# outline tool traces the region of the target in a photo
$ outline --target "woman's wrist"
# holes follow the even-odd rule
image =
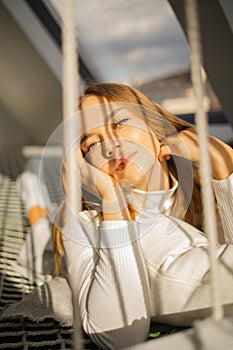
[[[106,220],[131,220],[131,218],[126,200],[123,191],[119,185],[118,185],[113,188],[109,189],[109,191],[104,195],[102,199],[102,203],[103,219]]]

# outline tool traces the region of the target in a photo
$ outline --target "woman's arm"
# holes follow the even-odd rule
[[[132,221],[130,222],[122,221],[104,221],[99,229],[94,227],[91,223],[76,224],[72,229],[78,231],[78,236],[91,237],[86,242],[90,241],[95,235],[98,236],[95,246],[85,244],[85,239],[64,239],[64,245],[68,270],[68,277],[71,288],[73,292],[75,302],[79,303],[82,324],[84,329],[90,336],[97,345],[104,349],[110,349],[129,346],[146,340],[148,335],[150,322],[149,289],[147,275],[139,241],[137,238],[137,223]],[[69,235],[69,227],[65,231]]]
[[[208,146],[212,169],[213,180],[212,181],[213,186],[218,205],[224,233],[225,243],[233,242],[233,151],[231,147],[223,142],[214,137],[210,136],[208,138]],[[200,160],[200,155],[198,147],[198,140],[196,132],[194,128],[190,128],[181,132],[180,135],[183,141],[186,145],[188,149],[191,159],[197,162],[201,161]]]
[[[213,179],[218,180],[222,180],[228,177],[233,171],[233,151],[231,147],[213,136],[208,136],[208,147],[212,168],[212,173]],[[182,141],[186,147],[192,161],[196,162],[200,162],[199,142],[196,130],[194,128],[190,128],[180,132],[179,135]]]
[[[141,253],[137,223],[131,220],[127,205],[121,188],[111,176],[95,168],[85,161],[80,153],[80,168],[83,187],[102,200],[102,214],[103,220],[100,226],[91,217],[91,211],[79,214],[81,221],[73,217],[74,222],[67,223],[64,232],[64,246],[68,271],[68,277],[75,301],[79,306],[83,328],[102,349],[112,349],[124,347],[144,341],[148,336],[150,321],[149,285],[144,260]]]
[[[198,136],[195,128],[190,128],[183,130],[175,135],[169,136],[164,140],[164,147],[161,147],[161,151],[159,155],[160,159],[165,158],[169,158],[169,156],[173,155],[189,159],[194,162],[199,163],[200,161],[200,156]],[[208,147],[209,153],[212,169],[212,175],[213,179],[218,180],[222,180],[228,177],[233,171],[233,151],[231,147],[213,136],[208,136]]]
[[[233,151],[231,147],[223,142],[214,137],[210,136],[208,138],[208,146],[212,169],[212,174],[213,178],[212,182],[219,208],[226,243],[227,242],[233,242],[233,204],[232,206],[233,198]],[[173,154],[187,157],[187,154],[191,160],[198,163],[200,162],[200,155],[198,141],[198,137],[195,128],[190,128],[180,132],[176,137],[167,138],[169,151]]]

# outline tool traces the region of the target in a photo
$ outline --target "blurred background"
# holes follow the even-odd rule
[[[189,49],[185,35],[185,25],[182,0],[136,0],[132,1],[76,0],[77,22],[79,47],[80,87],[81,91],[91,82],[106,81],[126,83],[137,88],[172,112],[193,123],[193,113],[195,112],[193,90],[190,78],[190,68]],[[53,131],[62,119],[61,96],[62,67],[61,46],[61,22],[62,0],[1,0],[0,5],[0,28],[1,48],[0,71],[1,80],[0,89],[0,153],[12,152],[24,145],[44,145]],[[205,0],[200,3],[204,61],[203,74],[206,90],[204,102],[209,118],[209,132],[226,142],[233,143],[232,125],[233,109],[232,103],[233,79],[233,48],[233,2],[229,0]]]

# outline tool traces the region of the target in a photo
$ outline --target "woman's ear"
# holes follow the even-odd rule
[[[166,161],[170,159],[171,157],[171,153],[169,147],[163,144],[162,143],[160,147],[160,151],[158,157],[158,158],[160,162],[166,160]]]

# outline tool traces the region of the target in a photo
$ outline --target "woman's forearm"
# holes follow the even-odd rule
[[[213,179],[218,180],[222,180],[228,177],[233,171],[233,151],[231,147],[220,140],[212,136],[208,136],[208,149],[211,163],[212,167],[212,175]],[[197,133],[195,128],[189,128],[179,133],[183,144],[176,142],[176,145],[172,145],[171,149],[174,149],[174,153],[182,156],[183,146],[185,146],[189,155],[190,159],[195,162],[200,162],[200,157],[199,142]]]
[[[141,251],[140,243],[137,237],[137,223],[133,221],[127,222],[119,221],[107,221],[103,222],[98,232],[94,233],[94,227],[87,224],[75,228],[82,231],[83,235],[88,235],[99,234],[99,246],[95,248],[94,247],[82,245],[71,240],[65,240],[64,244],[67,260],[68,274],[69,282],[73,292],[74,300],[79,303],[81,320],[83,328],[100,347],[104,349],[111,349],[119,347],[125,347],[145,340],[148,336],[150,320],[149,284],[144,260]],[[93,229],[93,233],[89,232]]]
[[[210,136],[209,139],[209,149],[212,166],[213,176],[214,179],[218,180],[222,180],[228,177],[233,171],[233,151],[231,147],[219,140],[215,138]]]

